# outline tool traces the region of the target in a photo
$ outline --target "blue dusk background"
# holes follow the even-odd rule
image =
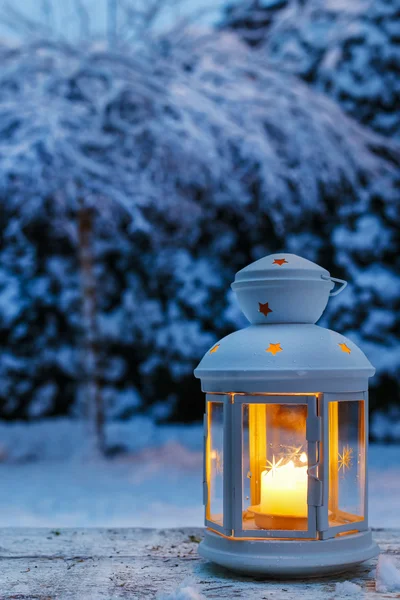
[[[247,324],[229,287],[237,270],[267,254],[286,251],[308,258],[350,283],[344,292],[331,300],[319,323],[347,336],[361,347],[378,371],[371,383],[371,525],[399,527],[400,463],[400,6],[398,0],[103,0],[0,0],[0,479],[0,525],[87,526],[177,526],[202,524],[201,488],[203,395],[192,371],[204,353],[221,337]]]

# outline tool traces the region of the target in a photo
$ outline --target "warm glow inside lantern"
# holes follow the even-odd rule
[[[226,337],[208,351],[195,372],[207,394],[205,429],[204,495],[207,531],[199,553],[218,564],[245,573],[279,576],[309,576],[344,570],[377,554],[378,550],[368,529],[366,485],[368,379],[375,371],[359,348],[344,336],[314,324],[322,313],[332,292],[336,280],[325,270],[311,262],[290,254],[264,257],[238,273],[232,286],[251,325]]]

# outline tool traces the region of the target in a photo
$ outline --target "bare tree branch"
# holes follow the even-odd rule
[[[118,0],[107,0],[107,31],[108,43],[110,48],[114,48],[116,44],[117,36],[118,19],[117,15],[118,7]]]
[[[12,30],[29,35],[35,34],[38,36],[48,36],[51,30],[48,27],[42,20],[36,20],[28,16],[22,11],[18,9],[9,2],[5,0],[0,10],[0,20]]]
[[[54,31],[54,16],[53,5],[52,0],[42,0],[41,2],[42,12],[46,20],[46,24],[49,29],[53,29]]]
[[[85,5],[83,0],[74,0],[75,9],[78,17],[80,30],[80,36],[82,40],[89,40],[91,32],[90,31],[90,18],[89,13]]]
[[[53,9],[52,0],[43,0],[41,6],[39,13],[40,17],[36,19],[29,16],[23,11],[12,5],[8,0],[4,0],[0,8],[0,22],[11,30],[30,41],[34,39],[51,40],[56,40],[60,43],[64,43],[68,40],[62,31],[55,31],[54,11]]]

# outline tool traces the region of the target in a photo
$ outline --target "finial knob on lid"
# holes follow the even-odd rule
[[[347,284],[342,280],[332,278],[327,270],[308,260],[292,254],[283,253],[270,255],[258,260],[236,273],[235,280],[232,287],[236,294],[241,308],[245,315],[252,324],[293,323],[315,323],[321,316],[327,304],[330,295],[335,295],[344,289]],[[336,281],[344,284],[337,292],[331,293]]]

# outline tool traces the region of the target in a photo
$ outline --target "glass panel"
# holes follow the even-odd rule
[[[328,507],[329,525],[333,527],[363,520],[364,516],[365,472],[365,440],[364,401],[335,401],[329,403],[329,503]]]
[[[207,471],[208,499],[206,513],[206,519],[214,522],[219,525],[223,526],[223,434],[224,404],[221,402],[212,402],[208,404],[208,427],[207,450]]]
[[[266,529],[271,530],[289,530],[308,531],[308,509],[307,500],[308,482],[307,467],[308,463],[306,433],[307,405],[295,404],[243,404],[243,518],[242,525],[244,530]]]

